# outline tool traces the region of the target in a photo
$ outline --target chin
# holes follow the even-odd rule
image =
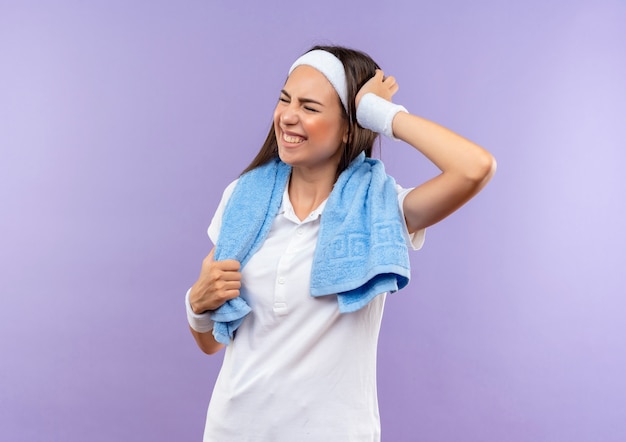
[[[290,154],[290,152],[283,148],[279,146],[278,149],[278,156],[282,162],[283,162],[289,165],[294,166],[294,163],[298,163],[294,155]]]

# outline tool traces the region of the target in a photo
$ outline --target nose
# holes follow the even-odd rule
[[[282,109],[280,117],[280,122],[286,125],[292,125],[298,122],[298,118],[299,118],[297,109],[291,103]]]

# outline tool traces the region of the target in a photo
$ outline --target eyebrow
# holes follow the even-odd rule
[[[322,106],[324,106],[324,104],[320,102],[313,99],[307,98],[300,98],[297,100],[301,103],[311,103],[316,104]],[[283,94],[289,98],[290,99],[292,98],[290,94],[283,89],[282,91],[281,89],[281,94]]]

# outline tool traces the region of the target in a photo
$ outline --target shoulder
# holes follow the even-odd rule
[[[409,233],[405,223],[404,234],[406,242],[410,249],[414,250],[418,250],[422,248],[425,240],[425,235],[426,229],[422,229],[413,233]],[[414,189],[412,188],[404,188],[398,184],[396,184],[396,191],[398,196],[398,200],[399,210],[404,218],[404,200],[409,193]]]
[[[207,231],[209,237],[214,244],[216,244],[219,233],[220,229],[221,231],[222,218],[226,205],[232,195],[237,184],[240,179],[234,179],[224,190],[220,202],[214,214],[210,224]]]
[[[237,178],[228,185],[224,190],[222,195],[222,199],[220,203],[220,204],[225,203],[229,199],[233,192],[239,180],[239,178]]]
[[[396,191],[398,195],[399,202],[402,203],[402,202],[406,196],[413,188],[405,188],[400,185],[396,183],[395,186]]]

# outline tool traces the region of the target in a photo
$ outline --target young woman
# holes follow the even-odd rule
[[[385,75],[367,54],[346,48],[316,46],[294,62],[274,110],[273,127],[256,158],[240,178],[227,187],[207,233],[216,246],[204,260],[198,280],[186,294],[186,307],[191,331],[200,349],[210,355],[227,346],[224,360],[208,410],[204,441],[265,441],[377,441],[381,439],[376,387],[376,348],[385,295],[407,284],[409,275],[407,250],[421,248],[425,229],[454,212],[483,188],[495,171],[495,161],[489,153],[472,142],[391,102],[398,85],[393,77]],[[413,188],[403,189],[384,173],[381,162],[370,158],[374,140],[379,133],[406,142],[440,168],[441,174]]]

